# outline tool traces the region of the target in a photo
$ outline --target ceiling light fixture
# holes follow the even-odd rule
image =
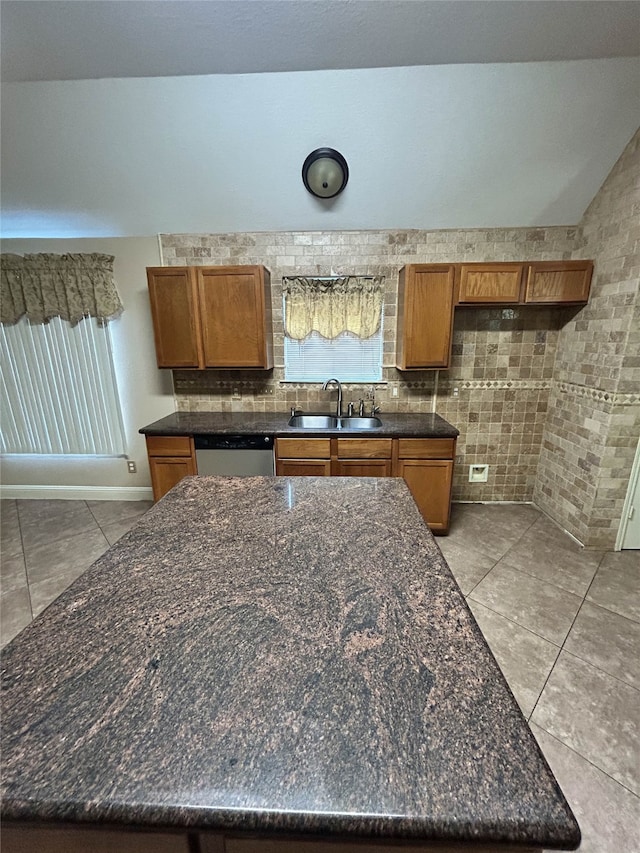
[[[331,148],[323,147],[315,150],[308,155],[304,162],[302,169],[302,177],[305,186],[310,193],[320,198],[332,198],[338,195],[345,187],[348,181],[349,173],[347,162],[339,152]]]

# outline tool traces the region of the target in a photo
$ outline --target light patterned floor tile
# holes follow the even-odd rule
[[[531,714],[560,650],[557,646],[474,601],[468,600],[469,606],[523,713],[527,717]]]
[[[487,575],[470,594],[469,598],[512,620],[557,645],[561,645],[569,630],[582,601],[580,597],[514,569],[499,562]]]
[[[575,622],[567,638],[564,648],[575,655],[640,690],[640,624],[587,601],[583,603]]]
[[[637,848],[640,837],[640,799],[561,742],[533,723],[531,728],[579,823],[583,835],[579,853],[630,853]]]
[[[531,717],[532,722],[543,728],[636,794],[640,793],[640,692],[568,653],[562,651]]]
[[[614,552],[605,554],[587,595],[587,600],[628,618],[640,622],[640,551]]]
[[[580,596],[585,595],[603,556],[603,552],[586,550],[578,545],[546,517],[541,517],[509,551],[502,560],[503,563]]]

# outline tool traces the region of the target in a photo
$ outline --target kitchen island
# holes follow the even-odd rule
[[[170,840],[173,849],[209,851],[326,850],[325,841],[341,841],[340,851],[401,843],[421,849],[503,850],[576,849],[579,829],[438,548],[401,478],[222,478],[192,477],[184,479],[5,649],[2,668],[3,850],[29,849],[29,835],[44,827],[91,827],[93,832],[123,831],[119,850],[141,850],[145,832]]]

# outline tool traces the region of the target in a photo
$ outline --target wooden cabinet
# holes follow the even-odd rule
[[[331,476],[331,443],[329,438],[277,438],[275,443],[276,447],[276,476]]]
[[[193,438],[189,436],[146,436],[147,451],[152,484],[154,501],[157,501],[182,479],[186,476],[195,475],[197,471],[194,442]]]
[[[529,304],[578,304],[588,302],[593,266],[592,261],[567,261],[565,262],[540,262],[532,263],[528,266],[524,297],[524,303]]]
[[[158,366],[165,368],[253,368],[268,369],[273,366],[273,354],[269,272],[263,266],[232,266],[228,267],[147,267],[147,274]]]
[[[399,278],[397,333],[397,356],[396,367],[400,370],[435,369],[448,367],[450,358],[453,318],[455,265],[409,265],[401,269]]]
[[[456,439],[401,439],[364,437],[352,438],[332,437],[328,438],[276,438],[276,474],[280,476],[332,476],[383,477],[396,476],[404,478],[424,519],[434,533],[447,533],[449,527],[452,481]]]
[[[399,439],[397,451],[397,475],[404,478],[424,519],[434,533],[447,533],[449,528],[452,484],[455,449],[455,439]]]
[[[200,327],[196,282],[191,268],[167,267],[147,268],[148,285],[158,368],[196,368],[203,367],[201,325]]]
[[[458,302],[462,304],[485,303],[517,303],[520,299],[524,264],[498,263],[494,264],[462,264],[459,268],[458,295]]]
[[[336,456],[331,472],[336,476],[387,477],[391,476],[392,462],[391,464],[393,442],[391,438],[386,439],[364,438],[336,439]]]
[[[400,270],[399,276],[396,354],[396,368],[403,371],[445,368],[449,366],[455,306],[518,305],[546,304],[550,305],[583,304],[588,301],[593,265],[592,261],[559,261],[555,262],[539,262],[407,265]]]

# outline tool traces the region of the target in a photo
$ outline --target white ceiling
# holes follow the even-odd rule
[[[640,61],[629,54],[640,54],[640,2],[582,2],[578,0],[398,2],[391,0],[212,0],[206,1],[6,0],[0,4],[2,47],[2,231],[4,237],[142,236],[157,233],[398,228],[461,228],[576,224],[638,126],[640,114]],[[322,202],[306,193],[299,173],[307,153],[320,146],[337,147],[350,163],[349,185],[337,199]]]
[[[184,0],[3,0],[1,7],[2,77],[4,81],[63,80],[115,77],[150,77],[448,64],[541,61],[631,56],[640,54],[640,2],[567,0],[380,0]]]

